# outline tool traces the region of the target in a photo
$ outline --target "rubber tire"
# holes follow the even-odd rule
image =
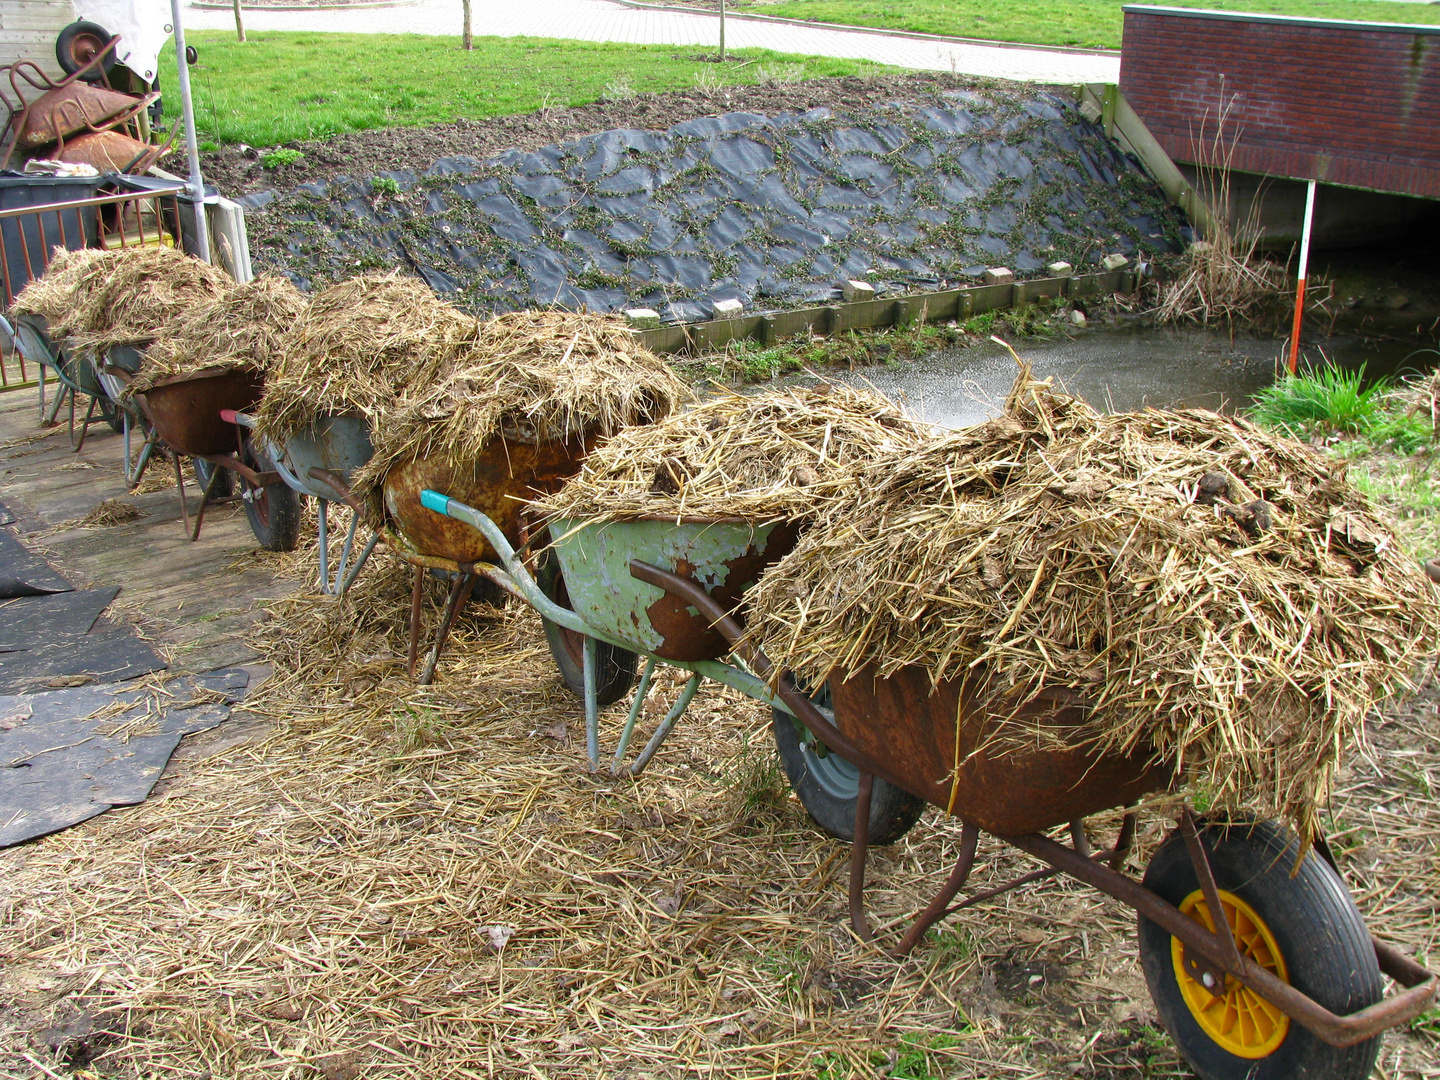
[[[245,511],[253,533],[263,549],[278,552],[292,551],[298,546],[301,521],[300,495],[280,480],[261,489],[263,500],[260,504],[250,498],[244,501]],[[257,471],[267,471],[273,468],[273,463],[264,455],[247,448],[246,456]]]
[[[212,498],[221,498],[230,496],[233,492],[233,475],[230,470],[217,467],[201,458],[191,458],[193,477],[203,494],[214,472],[220,471],[221,475],[212,493]]]
[[[1268,925],[1285,960],[1291,984],[1337,1015],[1346,1015],[1379,1001],[1384,990],[1369,933],[1342,880],[1331,866],[1312,849],[1293,878],[1289,875],[1299,849],[1294,833],[1272,821],[1233,823],[1207,823],[1200,832],[1218,888],[1244,899]],[[1265,1059],[1247,1059],[1233,1055],[1214,1042],[1197,1023],[1182,996],[1174,971],[1170,935],[1143,915],[1138,918],[1139,950],[1145,977],[1163,1025],[1202,1080],[1363,1080],[1370,1075],[1382,1043],[1382,1035],[1343,1050],[1330,1046],[1292,1020],[1283,1043]],[[1199,886],[1184,841],[1176,830],[1153,856],[1142,881],[1146,887],[1177,908]]]
[[[84,20],[77,20],[64,27],[57,36],[55,46],[56,60],[67,76],[72,75],[84,65],[77,62],[72,54],[73,44],[78,37],[87,36],[95,38],[102,47],[108,43],[113,36],[108,30],[96,23]],[[109,73],[116,63],[113,51],[105,62],[85,76],[83,82],[100,82],[101,72]]]
[[[596,640],[597,702],[601,709],[624,697],[636,682],[639,656],[635,653],[607,642]],[[583,649],[584,635],[564,628],[542,616],[542,625],[549,648],[563,681],[570,692],[584,701]],[[554,603],[568,609],[570,604],[558,560],[553,551],[546,550],[542,555],[537,574],[537,583],[543,594]]]
[[[859,769],[830,752],[821,760],[805,741],[789,713],[774,708],[772,718],[772,730],[779,757],[792,789],[817,826],[833,838],[853,843]],[[868,846],[887,846],[901,839],[918,821],[928,804],[923,800],[877,776],[873,781]],[[811,698],[821,708],[829,707],[829,688],[825,687]],[[851,791],[847,798],[836,792],[842,786]],[[854,788],[848,788],[852,771]]]

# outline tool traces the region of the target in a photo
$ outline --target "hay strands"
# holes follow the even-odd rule
[[[1419,1015],[1434,999],[1438,977],[1388,946],[1372,939],[1380,968],[1403,988],[1388,1000],[1340,1017],[1242,953],[1228,926],[1210,929],[1118,871],[1128,855],[1135,828],[1135,811],[1126,813],[1114,849],[1098,854],[1090,851],[1081,812],[1071,819],[1073,846],[1067,847],[1045,836],[1043,830],[1065,822],[1067,813],[1110,782],[1102,775],[1075,785],[1088,790],[1037,811],[1023,789],[1009,793],[1018,820],[1033,822],[1025,832],[1002,837],[1009,843],[1048,865],[1048,871],[1028,874],[982,894],[985,899],[1053,873],[1070,875],[1131,907],[1181,941],[1198,966],[1221,984],[1231,976],[1332,1046],[1343,1047]],[[708,676],[766,702],[775,702],[800,720],[811,735],[860,769],[854,824],[849,899],[851,926],[862,940],[872,940],[864,905],[865,864],[875,779],[917,791],[913,777],[895,771],[892,758],[870,752],[820,710],[789,677],[779,677],[761,648],[745,643],[742,626],[697,581],[658,567],[632,560],[631,575],[696,608],[746,662],[743,667],[711,662],[670,664],[691,673],[682,693],[628,773],[639,773],[691,702],[702,678]],[[435,492],[425,492],[424,505],[433,511],[462,521],[481,531],[499,554],[504,567],[485,567],[487,575],[517,594],[562,628],[585,636],[586,746],[592,769],[600,767],[595,673],[597,640],[605,636],[572,611],[548,601],[496,524],[483,514]],[[966,822],[955,867],[940,892],[918,916],[893,952],[904,956],[920,942],[928,929],[958,907],[951,905],[973,868],[981,826]],[[862,720],[865,727],[891,732],[894,742],[917,746],[929,733],[921,710],[880,707]],[[1214,910],[1221,910],[1209,857],[1200,839],[1198,818],[1185,806],[1177,814],[1195,875]],[[657,658],[632,642],[607,639],[649,658],[612,772],[617,773],[636,714],[645,697]],[[1112,786],[1089,809],[1109,810],[1111,802],[1130,802],[1132,789]],[[1047,766],[1066,750],[1044,746],[1030,760]],[[1045,783],[1053,781],[1054,768],[1041,768]],[[1002,762],[996,776],[1007,777],[1008,765]],[[1147,763],[1136,765],[1144,783]],[[994,777],[974,782],[983,788]]]

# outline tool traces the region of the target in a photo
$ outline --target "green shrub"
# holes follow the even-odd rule
[[[401,190],[399,182],[391,177],[377,177],[371,179],[372,191],[378,194],[399,195]]]

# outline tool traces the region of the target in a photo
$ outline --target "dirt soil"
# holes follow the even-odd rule
[[[483,158],[511,149],[528,150],[616,128],[661,130],[690,119],[744,110],[770,114],[784,111],[799,112],[824,106],[841,112],[896,101],[925,101],[957,86],[955,77],[944,73],[888,76],[875,78],[847,77],[639,95],[626,99],[483,120],[465,120],[424,127],[383,129],[284,144],[306,155],[299,163],[268,169],[261,164],[262,150],[246,147],[229,147],[201,156],[205,179],[229,197],[260,191],[399,170],[423,171],[440,158],[462,155]]]

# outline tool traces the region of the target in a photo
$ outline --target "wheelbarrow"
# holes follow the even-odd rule
[[[319,579],[323,594],[343,596],[360,572],[382,537],[380,531],[375,529],[353,565],[349,565],[359,524],[365,517],[364,510],[350,490],[351,476],[373,456],[369,425],[363,417],[354,414],[322,415],[313,425],[289,437],[283,447],[267,439],[261,440],[262,454],[292,492],[318,500],[318,544]],[[333,577],[329,566],[329,504],[339,501],[352,508],[352,518]],[[253,431],[254,417],[238,412],[235,422]],[[256,535],[265,546],[267,536]]]
[[[451,629],[481,578],[475,567],[493,563],[499,556],[486,538],[464,524],[438,517],[423,506],[423,492],[438,486],[457,493],[468,504],[480,506],[501,531],[509,547],[530,548],[527,502],[556,491],[580,469],[597,436],[590,431],[552,440],[507,424],[486,444],[476,461],[459,465],[421,457],[391,468],[383,483],[383,506],[395,529],[382,529],[383,540],[395,555],[415,568],[410,621],[409,671],[414,677],[418,660],[424,577],[430,571],[451,577],[451,585],[441,622],[418,682],[429,685]]]
[[[36,365],[41,427],[56,423],[60,409],[69,403],[69,432],[72,449],[77,452],[82,448],[90,425],[98,420],[106,422],[119,433],[121,419],[99,381],[90,354],[78,355],[68,351],[50,338],[48,321],[43,316],[25,314],[18,316],[11,332],[16,346],[25,358]],[[76,436],[77,395],[85,395],[89,401]],[[47,407],[47,372],[59,384]]]
[[[135,395],[154,428],[154,438],[173,451],[175,472],[185,530],[191,541],[198,539],[208,505],[242,499],[253,531],[273,538],[270,544],[287,542],[292,549],[299,534],[299,498],[284,484],[260,450],[251,444],[246,429],[237,423],[237,414],[257,403],[263,384],[259,373],[226,367],[216,367],[157,381]],[[197,463],[197,475],[206,477],[192,530],[180,455],[188,455]],[[232,472],[240,477],[242,490],[239,494],[218,494],[222,481]],[[211,469],[198,468],[202,461]]]
[[[142,344],[116,344],[93,358],[99,383],[119,418],[123,443],[124,471],[127,488],[137,487],[152,459],[159,440],[139,398],[126,392],[127,386],[140,371],[146,346]],[[137,430],[143,438],[138,456],[132,452],[132,440]]]
[[[475,568],[534,606],[544,619],[582,638],[588,753],[591,768],[598,768],[599,646],[647,656],[647,670],[660,658],[651,646],[667,636],[648,614],[683,604],[720,636],[734,659],[667,660],[691,677],[635,763],[622,769],[622,757],[647,687],[638,691],[610,771],[638,774],[693,699],[702,678],[712,678],[773,707],[778,745],[796,794],[823,828],[838,808],[851,811],[850,923],[859,940],[874,942],[863,908],[868,845],[898,839],[918,818],[914,805],[937,807],[962,821],[958,858],[945,884],[888,951],[907,956],[940,919],[1033,882],[1065,873],[1136,910],[1141,965],[1161,1019],[1182,1053],[1205,1080],[1306,1076],[1357,1079],[1370,1075],[1384,1031],[1422,1014],[1436,999],[1437,976],[1368,933],[1321,836],[1302,857],[1298,838],[1276,822],[1203,819],[1186,805],[1175,813],[1177,824],[1138,880],[1124,872],[1136,832],[1136,800],[1174,785],[1173,767],[1141,749],[1129,754],[1103,753],[1074,735],[1087,717],[1086,703],[1064,690],[1034,695],[1017,705],[979,680],[948,679],[932,687],[927,671],[907,667],[884,679],[869,668],[840,673],[809,694],[787,674],[777,677],[763,651],[742,646],[743,627],[714,591],[729,578],[715,567],[694,566],[636,530],[627,576],[648,592],[615,575],[630,523],[551,525],[568,597],[588,596],[567,609],[530,574],[493,520],[435,490],[422,493],[425,507],[477,529],[500,557],[500,565]],[[973,867],[981,831],[1039,860],[1044,868],[957,900]],[[1017,715],[1057,736],[1016,749],[993,740],[997,725]],[[1124,811],[1113,843],[1093,851],[1085,818],[1117,807]],[[809,784],[803,770],[825,758],[847,762],[854,786],[843,786],[838,768]],[[609,610],[596,626],[578,612],[595,604]],[[572,541],[603,530],[613,533],[606,546]],[[810,757],[786,755],[785,731]],[[1045,834],[1068,826],[1068,845]],[[1387,997],[1381,974],[1398,986]],[[738,531],[731,547],[751,546]]]

